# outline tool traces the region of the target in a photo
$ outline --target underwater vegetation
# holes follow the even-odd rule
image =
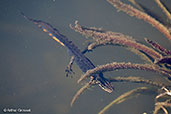
[[[94,40],[87,47],[84,51],[80,51],[77,46],[72,43],[67,37],[61,34],[58,30],[48,23],[40,20],[35,20],[31,18],[26,16],[22,13],[23,16],[27,19],[40,27],[43,31],[48,33],[51,38],[60,43],[64,47],[68,48],[72,55],[71,59],[65,71],[67,76],[73,73],[72,66],[75,61],[79,67],[84,73],[77,82],[79,83],[85,79],[90,79],[90,81],[77,91],[73,98],[71,102],[71,107],[83,92],[92,86],[98,85],[105,91],[109,93],[114,92],[114,83],[120,82],[139,83],[148,85],[152,85],[149,87],[139,87],[124,93],[104,107],[99,113],[100,114],[104,113],[111,108],[114,104],[118,104],[123,102],[127,100],[144,94],[149,95],[154,94],[156,95],[154,99],[155,102],[154,107],[153,114],[157,114],[160,112],[164,112],[165,114],[169,114],[169,110],[171,107],[171,89],[170,91],[171,85],[170,83],[171,79],[171,50],[166,49],[158,43],[154,41],[150,40],[150,38],[143,38],[147,45],[140,43],[134,37],[130,36],[120,33],[110,31],[106,31],[101,28],[91,27],[86,27],[79,24],[78,21],[75,21],[75,25],[70,25],[71,29],[83,35],[83,36],[92,38]],[[129,0],[136,8],[130,5],[124,3],[119,0],[107,0],[107,2],[120,11],[127,13],[130,16],[134,16],[138,19],[142,20],[150,24],[160,32],[164,35],[170,44],[171,38],[171,26],[170,28],[171,20],[171,14],[169,10],[165,4],[159,0],[155,0],[156,3],[160,8],[166,16],[168,18],[166,22],[159,21],[160,19],[153,16],[151,11],[150,11],[144,6],[138,3],[134,0]],[[89,52],[93,53],[93,50],[99,47],[108,45],[116,46],[121,46],[135,53],[144,60],[145,60],[146,64],[140,64],[127,62],[115,62],[107,63],[103,65],[95,66],[84,54]],[[158,73],[161,77],[169,83],[163,83],[143,78],[136,76],[137,77],[132,76],[122,77],[123,76],[106,78],[102,73],[107,72],[119,70],[123,70],[124,69],[130,69],[141,70]]]
[[[100,65],[93,69],[88,70],[85,74],[82,75],[78,81],[78,83],[94,74],[124,69],[132,69],[143,70],[160,73],[163,78],[169,82],[169,84],[162,83],[146,79],[139,77],[134,77],[130,76],[126,77],[114,77],[107,79],[111,82],[123,82],[140,83],[152,85],[154,87],[142,87],[136,88],[121,95],[106,106],[98,114],[102,114],[111,108],[114,104],[118,104],[126,100],[140,95],[152,93],[158,95],[154,99],[155,102],[153,114],[157,114],[162,111],[166,114],[169,114],[169,110],[171,107],[171,92],[170,88],[171,86],[170,82],[171,76],[171,50],[167,50],[158,43],[147,38],[144,38],[145,41],[149,46],[143,44],[136,41],[136,39],[131,36],[126,35],[122,33],[118,33],[110,31],[106,31],[100,28],[92,27],[86,27],[79,24],[78,21],[75,21],[75,25],[70,25],[71,28],[77,32],[87,37],[93,38],[93,42],[88,45],[87,51],[91,51],[98,47],[102,46],[113,45],[113,46],[117,45],[127,48],[141,57],[141,58],[147,62],[144,64],[126,63],[124,62],[120,63],[116,62],[108,63],[104,65]],[[169,10],[165,4],[159,0],[155,0],[156,3],[167,17],[167,22],[163,23],[156,18],[151,15],[152,12],[147,12],[145,7],[138,3],[134,0],[129,0],[136,8],[130,5],[124,3],[119,0],[107,0],[111,5],[117,9],[126,13],[131,16],[135,16],[137,19],[141,19],[150,24],[163,34],[170,43],[171,37],[171,30],[170,26],[171,18],[171,14]],[[72,101],[71,106],[75,101],[79,95],[93,84],[87,83],[77,92]]]

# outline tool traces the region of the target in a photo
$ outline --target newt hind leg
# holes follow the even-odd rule
[[[76,57],[72,56],[71,57],[69,64],[68,63],[67,67],[65,71],[66,73],[66,77],[69,77],[70,74],[72,78],[72,74],[76,74],[75,73],[72,69],[72,66],[74,62],[75,58]],[[86,49],[82,51],[82,54],[85,54],[87,52],[92,52],[90,51],[86,48]]]
[[[68,65],[67,66],[66,71],[65,69],[66,74],[66,78],[67,77],[72,74],[76,74],[75,73],[72,69],[72,66],[75,58],[76,57],[72,56]],[[71,75],[71,77],[72,77],[72,76]]]

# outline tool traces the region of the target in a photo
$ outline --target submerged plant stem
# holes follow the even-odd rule
[[[136,9],[129,5],[123,3],[119,0],[106,0],[116,8],[130,15],[131,16],[135,16],[137,18],[142,19],[147,22],[151,24],[162,33],[170,40],[171,40],[171,35],[168,29],[162,24],[152,17],[145,13],[137,9]]]
[[[91,81],[87,83],[79,90],[77,92],[74,96],[71,102],[71,106],[73,106],[73,105],[80,95],[88,88],[95,82]]]
[[[146,53],[155,59],[163,58],[161,57],[163,56],[154,50],[146,46],[135,41],[132,37],[125,35],[121,33],[117,33],[109,31],[104,31],[98,28],[93,27],[87,28],[82,26],[78,24],[78,21],[75,21],[75,26],[71,26],[71,25],[69,26],[77,32],[82,33],[80,34],[84,35],[88,37],[91,37],[96,40],[96,42],[92,44],[91,43],[91,48],[90,46],[87,48],[91,49],[101,45],[113,44],[117,44],[130,47],[135,49],[140,50]]]
[[[160,1],[161,0],[155,0],[155,1],[162,10],[166,15],[169,19],[170,21],[171,19],[171,14],[170,13],[166,8]]]
[[[90,75],[98,73],[102,72],[111,71],[122,69],[132,69],[143,70],[155,72],[162,74],[165,76],[167,76],[169,79],[171,76],[171,72],[167,70],[163,69],[153,65],[145,64],[140,64],[124,63],[120,63],[115,62],[111,63],[103,65],[97,66],[96,68],[88,70],[85,74],[81,76],[81,77],[78,81],[78,83],[87,77],[92,76]]]
[[[103,108],[98,114],[103,114],[110,108],[115,104],[118,104],[126,100],[139,95],[142,94],[151,94],[149,95],[154,94],[156,94],[156,89],[152,88],[142,87],[138,88],[137,88],[127,92],[123,94],[114,100]]]

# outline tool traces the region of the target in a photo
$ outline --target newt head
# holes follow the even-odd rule
[[[103,90],[109,93],[113,92],[114,88],[113,86],[109,81],[105,80],[98,79],[99,83],[98,84]]]
[[[113,92],[114,88],[113,85],[108,81],[110,80],[107,80],[104,76],[103,78],[103,73],[99,73],[98,75],[99,75],[97,78],[97,82],[100,87],[105,91],[109,93]]]

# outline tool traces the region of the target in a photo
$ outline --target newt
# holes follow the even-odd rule
[[[74,60],[79,67],[84,73],[91,69],[94,69],[95,67],[95,65],[83,54],[86,52],[81,52],[76,45],[74,45],[72,41],[71,41],[65,36],[58,31],[58,30],[48,23],[41,20],[36,20],[31,18],[24,15],[24,13],[21,13],[24,17],[25,18],[30,21],[37,25],[39,25],[37,26],[43,30],[43,31],[48,33],[51,38],[58,42],[63,46],[68,48],[68,49],[71,53],[73,55],[72,58],[72,62],[69,64],[71,65]],[[111,93],[113,91],[113,87],[109,81],[103,76],[103,73],[98,73],[100,74],[94,74],[91,76],[91,80],[90,80],[91,82],[94,81],[105,91]],[[69,68],[70,69],[65,71],[70,72],[69,70],[72,70]]]

